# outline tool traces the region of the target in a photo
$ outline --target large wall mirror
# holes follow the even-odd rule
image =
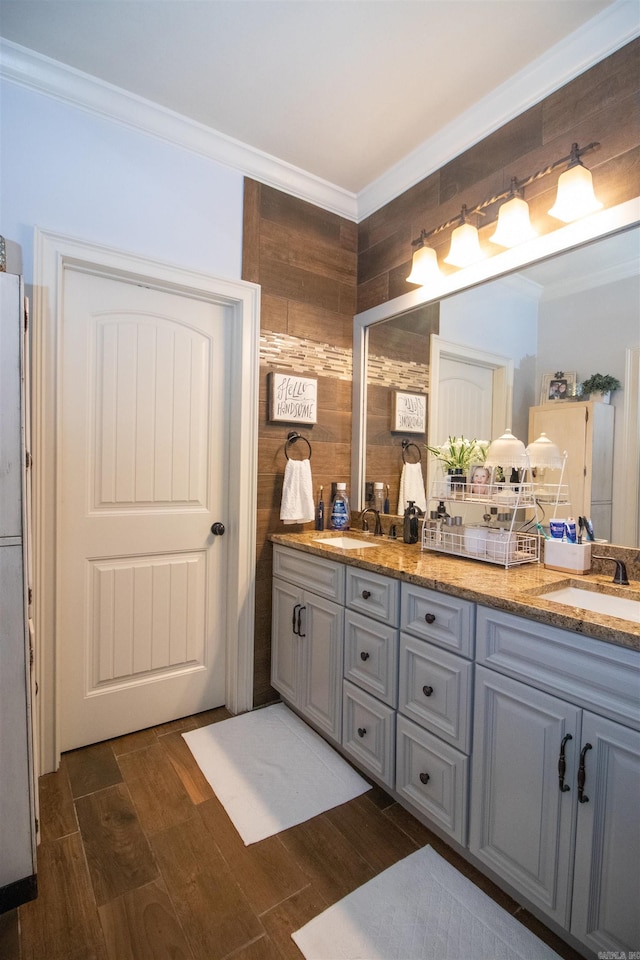
[[[600,534],[616,544],[638,547],[640,538],[640,201],[636,200],[593,217],[581,236],[578,223],[528,244],[529,251],[509,251],[445,279],[441,292],[432,298],[422,289],[356,316],[354,324],[354,414],[352,499],[355,509],[364,508],[368,483],[381,482],[388,486],[391,513],[400,512],[399,483],[404,459],[421,459],[428,502],[434,466],[425,446],[440,444],[449,435],[494,439],[507,427],[528,443],[530,409],[540,405],[544,379],[560,371],[575,375],[578,383],[596,372],[614,374],[623,384],[613,396],[613,494],[610,528]],[[398,393],[426,397],[425,430],[404,431],[394,415]],[[460,385],[471,377],[491,399],[487,405],[462,403]]]

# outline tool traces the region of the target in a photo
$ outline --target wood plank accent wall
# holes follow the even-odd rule
[[[257,546],[254,705],[262,705],[278,697],[270,686],[272,548],[268,534],[285,529],[279,518],[285,463],[284,447],[288,431],[294,428],[312,444],[311,464],[315,494],[323,484],[327,510],[331,482],[350,480],[352,383],[351,374],[352,329],[356,294],[356,224],[264,185],[246,179],[244,201],[243,279],[261,284],[261,329],[262,335],[260,371]],[[318,422],[312,426],[267,422],[267,372],[289,366],[296,372],[318,377]],[[306,455],[306,445],[290,448],[290,456]],[[286,528],[289,533],[303,530],[303,526],[291,525]],[[283,335],[278,357],[278,334]]]
[[[607,208],[640,194],[640,38],[620,49],[453,160],[361,222],[358,231],[358,282],[357,313],[416,289],[415,285],[406,283],[412,255],[411,240],[459,214],[462,204],[471,207],[508,187],[512,176],[523,178],[568,154],[573,141],[582,146],[597,140],[602,146],[584,157],[584,164],[592,171],[597,195]],[[562,225],[546,214],[554,202],[557,177],[554,173],[527,188],[525,198],[530,205],[532,221],[542,234]],[[442,231],[435,244],[443,271],[452,270],[441,262],[448,251],[451,231]],[[488,208],[480,230],[481,244],[493,230],[497,213],[497,209]]]
[[[287,362],[292,341],[296,344],[294,370],[318,374],[319,423],[300,430],[313,444],[312,470],[316,492],[322,483],[327,496],[332,480],[349,480],[351,448],[351,380],[345,375],[322,376],[315,356],[305,365],[305,346],[332,344],[347,351],[352,347],[352,315],[416,288],[405,281],[410,269],[411,239],[458,214],[463,203],[472,206],[508,186],[512,176],[525,177],[568,153],[573,140],[583,146],[596,139],[602,146],[585,157],[585,164],[592,170],[597,194],[607,207],[640,195],[640,40],[633,41],[502,127],[357,225],[250,179],[245,180],[243,257],[243,279],[262,285],[262,329],[265,334],[288,334],[281,356]],[[285,462],[284,447],[288,425],[267,423],[266,373],[275,364],[272,350],[265,352],[260,372],[258,511],[254,704],[258,706],[276,698],[270,684],[271,550],[268,534],[282,528],[279,511]],[[526,190],[532,218],[542,233],[556,228],[559,223],[546,215],[555,197],[556,176],[551,175]],[[497,211],[488,210],[480,241],[491,231]],[[448,249],[449,235],[443,232],[437,249],[441,259]]]

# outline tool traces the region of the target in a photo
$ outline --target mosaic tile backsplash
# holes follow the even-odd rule
[[[260,364],[321,376],[331,376],[343,380],[352,380],[352,350],[298,338],[284,334],[262,331],[260,338]],[[427,391],[429,384],[429,367],[423,364],[393,360],[384,357],[368,356],[368,382],[421,392]]]

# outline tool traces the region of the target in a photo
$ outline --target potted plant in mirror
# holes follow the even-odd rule
[[[595,373],[586,380],[582,382],[581,387],[582,398],[586,400],[587,394],[590,400],[608,403],[610,402],[611,393],[621,388],[621,383],[617,378],[611,375],[603,375],[599,373]]]
[[[476,439],[468,439],[463,436],[459,437],[449,436],[446,443],[439,446],[425,446],[448,475],[448,480],[452,492],[462,492],[465,488],[467,476],[472,464],[480,464],[484,463],[489,445],[488,441],[480,441]]]

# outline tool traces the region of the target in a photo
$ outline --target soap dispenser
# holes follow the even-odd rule
[[[411,544],[418,542],[419,537],[418,530],[418,518],[423,512],[416,506],[414,501],[408,501],[408,505],[404,513],[403,536],[403,542]]]

